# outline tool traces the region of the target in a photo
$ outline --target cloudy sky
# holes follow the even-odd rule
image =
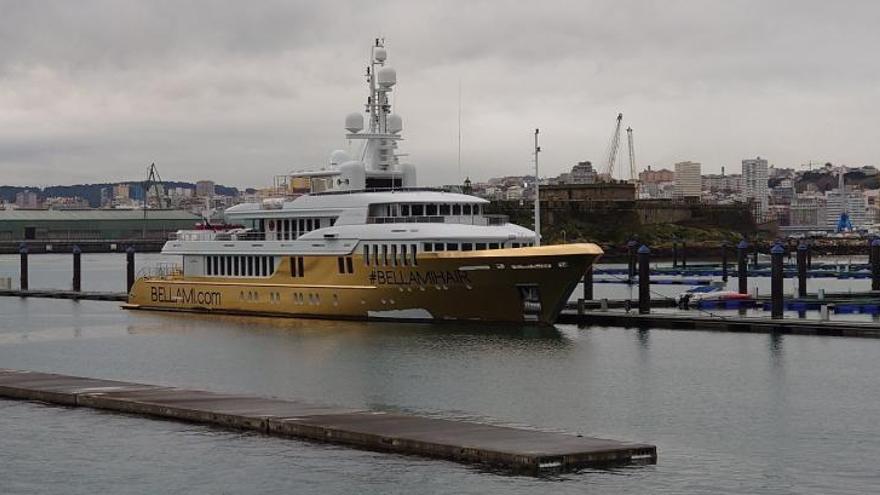
[[[156,162],[164,179],[191,180],[207,178],[235,186],[268,186],[273,175],[325,163],[330,150],[347,147],[342,126],[345,113],[361,110],[365,97],[362,75],[373,37],[385,37],[391,65],[397,69],[396,110],[404,118],[404,150],[419,167],[420,181],[428,185],[457,182],[458,93],[462,87],[462,170],[473,179],[528,173],[534,128],[541,127],[542,175],[555,175],[582,159],[602,167],[617,112],[634,130],[637,166],[667,167],[683,159],[703,162],[704,171],[739,171],[741,159],[760,155],[779,167],[826,161],[853,165],[880,164],[880,28],[880,2],[814,1],[498,1],[252,1],[0,0],[0,184],[36,185],[140,179],[150,162]]]

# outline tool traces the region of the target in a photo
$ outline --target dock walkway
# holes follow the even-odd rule
[[[298,401],[219,393],[36,372],[0,369],[0,397],[106,410],[261,432],[265,434],[341,444],[365,449],[446,459],[466,463],[475,463],[526,474],[567,471],[585,467],[635,463],[656,463],[657,451],[653,445],[626,442],[452,420],[325,406]]]
[[[12,289],[0,289],[0,297],[26,297],[79,300],[118,301],[127,301],[128,295],[123,292],[90,292],[54,289],[32,289],[28,290]]]

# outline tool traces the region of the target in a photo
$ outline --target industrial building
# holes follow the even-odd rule
[[[201,220],[199,216],[180,210],[147,210],[145,215],[144,210],[124,209],[40,210],[26,209],[0,209],[0,241],[22,241],[26,240],[67,241],[149,239],[166,239],[168,235],[180,229],[191,229]]]

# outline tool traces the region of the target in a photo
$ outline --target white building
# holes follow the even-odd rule
[[[755,159],[742,160],[742,184],[743,194],[746,199],[750,199],[754,201],[756,210],[755,212],[756,220],[761,221],[765,220],[768,209],[768,164],[767,160],[758,157]]]
[[[674,164],[674,184],[673,197],[677,199],[699,199],[701,196],[702,183],[701,168],[701,163],[686,161]]]

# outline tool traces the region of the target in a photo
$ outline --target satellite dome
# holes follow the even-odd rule
[[[377,81],[379,85],[384,88],[389,88],[395,84],[396,84],[396,72],[393,68],[389,67],[382,67],[377,73]]]
[[[402,118],[396,114],[392,114],[387,117],[386,126],[387,132],[395,134],[402,132]]]
[[[343,163],[347,162],[351,160],[350,156],[343,150],[334,150],[330,155],[330,166],[337,166]]]
[[[345,129],[354,134],[360,132],[364,127],[364,121],[362,113],[351,113],[346,116],[345,121]]]
[[[385,61],[387,57],[387,53],[385,49],[385,48],[380,47],[376,47],[374,50],[374,56],[375,60],[379,62],[383,62]]]

